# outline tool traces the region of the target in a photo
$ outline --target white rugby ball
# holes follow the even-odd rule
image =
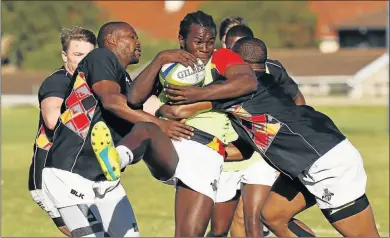
[[[174,85],[183,86],[203,86],[205,79],[205,67],[202,61],[198,59],[198,63],[193,70],[190,66],[186,67],[179,63],[170,63],[163,65],[159,73],[159,78],[162,85],[170,84]]]

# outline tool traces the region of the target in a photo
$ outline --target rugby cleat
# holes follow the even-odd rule
[[[96,157],[107,180],[112,181],[118,180],[120,178],[121,168],[121,164],[119,155],[112,140],[111,134],[109,129],[105,123],[100,121],[93,126],[91,134],[91,143]]]

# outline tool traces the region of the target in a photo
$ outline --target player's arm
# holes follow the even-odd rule
[[[143,105],[150,96],[153,90],[155,85],[155,81],[160,70],[163,65],[167,63],[172,63],[176,62],[180,63],[186,67],[196,65],[197,60],[195,56],[185,51],[181,50],[167,50],[159,53],[145,69],[136,77],[132,83],[128,99],[130,104],[136,107]]]
[[[38,94],[41,101],[40,103],[40,107],[43,119],[46,127],[51,130],[54,130],[61,112],[61,107],[69,87],[70,80],[64,75],[52,75],[45,80],[42,84],[39,90]]]
[[[298,86],[292,78],[288,75],[287,71],[279,61],[275,60],[273,60],[270,65],[267,65],[267,67],[278,67],[271,64],[275,64],[280,67],[281,73],[280,84],[294,101],[297,105],[306,105],[306,103],[305,99]]]
[[[250,94],[256,91],[257,87],[257,79],[251,67],[243,61],[239,55],[227,49],[220,49],[213,54],[212,63],[216,66],[217,72],[226,79],[221,83],[217,84],[213,84],[203,88],[191,86],[186,87],[173,85],[168,85],[166,90],[167,94],[167,98],[175,104],[186,104],[199,101],[215,100],[240,97],[241,96]]]
[[[212,109],[212,103],[210,102],[199,102],[197,103],[185,105],[168,105],[166,104],[161,106],[156,112],[156,116],[159,117],[163,117],[174,120],[178,120],[193,117],[197,115],[198,114],[208,111]]]
[[[135,110],[129,107],[127,103],[128,102],[127,97],[121,94],[121,89],[119,83],[120,74],[119,67],[119,63],[113,54],[112,55],[106,52],[101,52],[89,56],[84,60],[83,64],[86,64],[88,71],[87,79],[92,86],[92,89],[97,96],[101,101],[104,108],[117,116],[134,124],[138,122],[152,122],[159,126],[165,134],[175,139],[182,138],[188,138],[193,135],[192,128],[184,124],[175,121],[161,120],[141,110]]]

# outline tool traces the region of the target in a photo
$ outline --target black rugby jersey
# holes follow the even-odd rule
[[[42,171],[45,166],[46,157],[48,152],[52,145],[52,141],[53,131],[47,128],[44,122],[41,111],[39,117],[38,131],[35,140],[34,145],[32,162],[29,169],[29,173],[28,186],[29,190],[42,189]],[[43,100],[49,97],[56,97],[64,99],[66,96],[71,80],[72,75],[66,71],[64,67],[61,67],[44,80],[41,85],[38,92],[38,100],[40,105]]]
[[[266,62],[266,66],[269,74],[273,75],[274,77],[280,84],[284,89],[289,96],[293,99],[295,99],[299,91],[298,85],[295,82],[288,74],[286,70],[281,63],[277,60],[267,59]]]
[[[64,112],[60,115],[60,121],[55,131],[52,147],[48,154],[46,166],[68,171],[78,174],[85,178],[94,181],[106,180],[106,179],[96,158],[91,145],[91,128],[99,121],[104,121],[109,128],[115,144],[125,135],[130,132],[133,124],[123,119],[118,117],[103,107],[99,98],[92,90],[93,85],[103,80],[111,80],[119,84],[121,89],[121,94],[127,96],[131,82],[130,77],[113,52],[107,49],[102,48],[98,48],[91,51],[80,63],[72,78],[71,87],[69,87],[66,99],[63,105]]]
[[[291,98],[275,79],[273,75],[256,72],[258,79],[258,88],[255,94],[234,99],[219,100],[213,102],[213,108],[222,110],[229,113],[234,127],[240,137],[252,145],[257,152],[261,153],[268,163],[278,170],[292,178],[296,177],[299,173],[308,168],[319,158],[346,138],[338,129],[331,119],[324,114],[317,111],[307,105],[297,106]]]

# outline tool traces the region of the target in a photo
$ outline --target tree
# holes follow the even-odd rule
[[[57,67],[61,60],[59,56],[60,49],[59,38],[60,30],[64,27],[69,27],[78,25],[91,30],[96,31],[104,19],[99,18],[103,15],[98,7],[91,2],[83,1],[3,1],[2,14],[2,35],[12,35],[15,40],[12,46],[12,52],[21,58],[26,60],[22,62],[40,68],[45,68],[50,64],[57,64],[52,67]]]
[[[246,22],[252,29],[256,37],[262,39],[270,48],[296,48],[313,46],[315,42],[315,29],[316,19],[314,14],[308,9],[307,2],[301,1],[236,1],[232,2],[212,1],[201,4],[200,9],[213,16],[215,21],[219,24],[226,16],[240,16],[244,18]]]

